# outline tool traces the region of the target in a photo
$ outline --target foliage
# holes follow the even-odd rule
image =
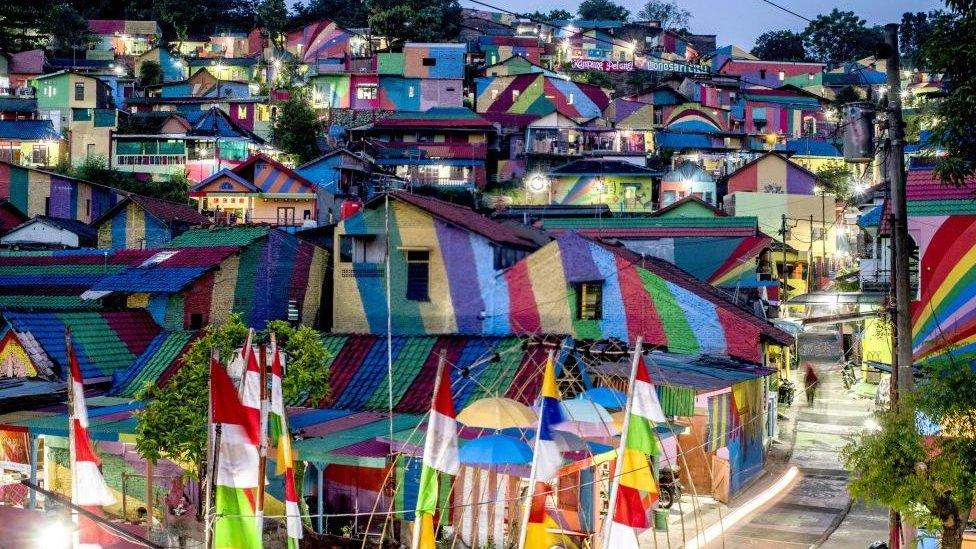
[[[184,42],[189,34],[214,32],[216,23],[224,25],[228,28],[250,28],[254,23],[254,8],[251,0],[196,0],[189,2],[182,0],[153,0],[141,19],[154,19],[160,22],[166,36],[173,37],[179,42]],[[131,3],[136,4],[135,0]]]
[[[408,41],[430,42],[449,41],[456,37],[460,29],[462,10],[457,0],[373,0],[370,4],[372,11],[368,19],[369,25],[376,34],[387,36],[393,43],[402,43]]]
[[[615,88],[613,77],[608,73],[601,71],[588,70],[586,71],[576,71],[571,74],[572,79],[579,82],[595,85],[602,88],[611,89]]]
[[[808,60],[805,48],[803,35],[789,30],[766,31],[757,37],[755,47],[751,50],[751,54],[763,60],[803,62]]]
[[[907,12],[903,14],[901,23],[899,27],[899,46],[904,65],[915,68],[923,68],[924,48],[925,44],[937,21],[947,15],[940,10],[934,10],[927,13],[923,12]]]
[[[141,181],[132,174],[109,168],[104,156],[88,156],[80,166],[62,173],[79,178],[145,196],[183,203],[187,203],[188,195],[189,181],[185,174],[176,174],[170,179],[159,178],[146,181]]]
[[[577,13],[580,19],[589,20],[626,21],[630,14],[629,10],[611,0],[583,0],[579,5]]]
[[[655,21],[659,21],[662,29],[678,30],[687,28],[691,19],[691,15],[688,10],[680,6],[674,0],[649,0],[637,14],[638,17],[644,20]]]
[[[139,73],[140,85],[144,87],[160,84],[163,79],[163,72],[159,63],[152,60],[145,60],[140,64]]]
[[[319,119],[308,98],[306,93],[298,89],[293,89],[288,100],[276,104],[278,112],[271,122],[270,137],[272,143],[281,150],[288,154],[295,155],[302,163],[318,156],[320,152],[317,143],[317,138],[324,132],[324,123]]]
[[[821,181],[826,192],[831,193],[845,201],[851,198],[853,192],[852,179],[852,173],[850,167],[843,162],[839,161],[827,163],[816,169],[816,174]]]
[[[292,25],[297,25],[324,18],[328,19],[343,27],[350,28],[366,27],[369,14],[369,9],[362,0],[310,0],[306,3],[300,2],[294,4],[293,8]]]
[[[863,92],[854,86],[847,86],[836,93],[833,102],[833,107],[839,110],[847,103],[862,101],[865,99]]]
[[[976,36],[976,5],[971,1],[951,0],[946,3],[952,10],[952,16],[937,18],[924,49],[924,64],[934,72],[941,73],[948,92],[936,109],[937,122],[932,133],[934,144],[947,153],[936,162],[935,171],[944,183],[958,186],[967,186],[966,179],[976,173],[976,135],[972,130],[972,122],[976,117],[976,101],[972,100],[976,92],[976,72],[972,63],[976,56],[976,42],[959,37]]]
[[[72,51],[83,50],[95,42],[96,38],[90,31],[87,20],[69,3],[60,3],[48,9],[46,24],[41,28],[52,36],[55,49],[63,51]]]
[[[818,15],[806,28],[803,33],[804,44],[809,57],[817,61],[828,63],[838,63],[851,62],[874,54],[878,44],[883,41],[883,29],[879,27],[867,27],[865,20],[850,11],[842,11],[835,8],[828,14]]]
[[[284,47],[284,32],[288,24],[288,10],[284,0],[260,0],[255,7],[255,14],[256,22],[262,30],[262,36],[268,40],[273,46],[280,49]]]
[[[0,3],[0,50],[7,52],[17,52],[44,46],[48,38],[38,31],[43,25],[46,15],[47,7],[41,2],[34,0],[10,0]]]
[[[951,549],[961,547],[961,536],[976,497],[976,373],[968,364],[960,364],[950,357],[943,357],[921,365],[924,377],[913,393],[902,401],[899,410],[881,414],[879,431],[865,433],[845,448],[844,458],[852,477],[849,487],[853,497],[891,507],[923,524],[936,525],[942,529],[942,547]],[[926,439],[919,432],[914,409],[944,429],[940,434]]]
[[[550,23],[558,21],[568,21],[573,19],[572,15],[569,11],[561,9],[555,9],[548,12],[535,11],[531,13],[522,14],[521,17],[534,21],[539,21],[547,23]]]
[[[246,340],[247,327],[236,313],[225,324],[209,326],[201,337],[194,342],[183,357],[183,367],[162,387],[148,386],[140,397],[147,405],[137,413],[137,449],[144,458],[155,461],[165,456],[182,463],[195,465],[199,474],[206,452],[206,443],[210,352],[215,347],[224,361]],[[283,387],[283,397],[286,402],[318,401],[327,396],[329,389],[326,360],[329,356],[317,332],[306,326],[293,328],[285,323],[271,322],[267,328],[277,336],[288,359]],[[268,341],[268,331],[255,334],[255,342]]]

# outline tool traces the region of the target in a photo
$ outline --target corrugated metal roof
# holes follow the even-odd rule
[[[55,129],[51,120],[5,120],[0,122],[0,139],[30,140],[39,141],[50,140],[57,141],[61,139],[61,135]]]

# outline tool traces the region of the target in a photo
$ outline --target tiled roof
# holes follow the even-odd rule
[[[183,352],[187,349],[197,333],[190,331],[178,331],[176,332],[164,332],[157,335],[145,350],[128,369],[119,372],[114,376],[113,385],[109,393],[112,396],[135,398],[142,389],[148,384],[162,384],[181,366]]]
[[[14,296],[24,296],[15,300],[17,308],[32,307],[42,307],[48,301],[58,301],[68,298],[79,299],[81,294],[105,276],[114,274],[126,268],[139,265],[154,252],[144,250],[128,250],[124,252],[108,253],[102,250],[85,249],[81,250],[61,250],[37,252],[0,252],[0,293],[10,299]]]
[[[243,138],[262,145],[264,140],[256,134],[234,122],[224,111],[217,107],[213,107],[205,111],[193,111],[184,114],[192,127],[190,134],[197,136],[208,136],[226,138]]]
[[[0,122],[0,139],[33,140],[52,140],[56,141],[61,140],[62,136],[55,129],[51,120],[4,120]]]
[[[259,239],[266,237],[272,229],[266,226],[224,226],[222,227],[201,228],[191,229],[176,237],[167,244],[167,248],[200,247],[227,246],[246,246]]]
[[[658,146],[664,149],[709,149],[713,148],[711,140],[708,135],[700,133],[685,133],[666,131],[656,132],[655,139]]]
[[[976,177],[971,177],[966,180],[966,185],[960,187],[944,184],[932,170],[910,170],[907,172],[906,193],[908,202],[917,201],[940,200],[961,200],[972,201],[976,192]]]
[[[603,175],[626,175],[651,176],[657,173],[651,169],[628,162],[617,160],[588,160],[579,160],[568,163],[550,170],[549,175],[584,175],[588,174]]]
[[[402,413],[423,413],[429,409],[439,353],[444,352],[448,363],[452,365],[452,390],[456,408],[460,409],[473,400],[488,396],[507,396],[528,404],[536,399],[541,378],[541,368],[548,356],[549,347],[537,343],[523,346],[524,339],[517,337],[452,336],[394,336],[393,341],[393,373],[394,411]],[[343,409],[384,411],[388,407],[386,339],[375,335],[330,335],[323,338],[332,355],[330,362],[332,389],[327,405]],[[562,343],[564,338],[555,338],[556,343]]]
[[[842,156],[837,146],[829,141],[809,138],[800,138],[796,139],[787,139],[784,150],[799,155],[838,157]]]
[[[2,315],[17,333],[27,332],[39,343],[43,353],[59,367],[63,379],[67,370],[64,336],[66,326],[71,329],[73,341],[83,376],[88,380],[107,377],[128,368],[162,330],[145,310],[93,312],[82,311],[64,312],[6,312]]]
[[[175,222],[183,222],[193,225],[202,225],[210,223],[210,219],[193,207],[189,205],[171,201],[147,197],[130,193],[126,198],[138,204],[149,213],[159,220],[167,224]]]
[[[643,237],[684,237],[707,236],[741,237],[756,236],[758,232],[758,219],[754,217],[727,217],[644,217],[622,218],[612,217],[596,219],[592,218],[543,218],[542,228],[556,234],[568,231],[574,231],[584,236],[611,238]]]
[[[37,102],[35,98],[13,97],[0,97],[0,112],[15,113],[34,113],[37,109]]]
[[[597,244],[615,253],[631,264],[637,265],[673,283],[678,285],[727,310],[734,313],[738,319],[758,327],[762,335],[782,345],[791,345],[795,343],[794,336],[776,327],[770,322],[757,316],[752,310],[741,306],[731,299],[728,294],[712,285],[698,279],[665,260],[648,256],[644,257],[622,246],[615,246],[597,241]]]
[[[650,215],[653,217],[658,217],[677,209],[689,203],[697,203],[707,208],[713,212],[716,217],[726,217],[729,215],[724,211],[701,199],[694,195],[689,195],[684,198],[678,200],[666,206],[655,211]]]
[[[463,129],[476,129],[491,130],[495,127],[488,121],[469,109],[461,107],[435,107],[423,112],[398,111],[386,118],[379,120],[373,124],[374,128],[414,127],[421,126],[448,127]]]
[[[225,259],[240,248],[232,246],[211,246],[161,250],[156,257],[151,257],[142,265],[125,269],[113,275],[107,276],[94,283],[90,289],[97,292],[175,293],[181,290],[207,272],[215,268]],[[157,263],[155,258],[164,258]]]
[[[422,196],[403,191],[390,191],[390,197],[408,203],[448,222],[476,233],[492,241],[523,248],[534,248],[538,247],[535,241],[521,230],[515,227],[492,220],[468,208],[434,198]],[[378,195],[371,202],[381,200],[382,196]]]
[[[56,310],[95,309],[100,307],[99,303],[89,300],[83,300],[78,296],[54,295],[20,294],[0,294],[0,310],[33,310],[37,309]]]

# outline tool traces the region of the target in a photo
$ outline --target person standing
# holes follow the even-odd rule
[[[817,386],[819,382],[819,378],[813,367],[812,362],[805,362],[805,369],[804,380],[805,392],[808,406],[813,406],[816,394]]]

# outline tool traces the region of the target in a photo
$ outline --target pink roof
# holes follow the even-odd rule
[[[123,33],[125,30],[125,20],[105,20],[93,19],[88,21],[89,28],[93,33],[101,35],[110,35],[116,33]]]
[[[908,170],[906,183],[907,200],[912,201],[937,200],[967,200],[972,199],[974,191],[976,191],[976,177],[970,177],[966,182],[966,186],[958,187],[944,184],[931,170]]]
[[[14,74],[39,74],[43,73],[45,59],[45,55],[43,49],[35,49],[11,54],[11,63],[9,69],[9,73]]]

